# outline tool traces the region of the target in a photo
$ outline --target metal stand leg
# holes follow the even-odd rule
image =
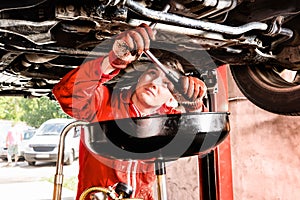
[[[63,171],[64,151],[65,139],[67,134],[73,127],[80,126],[88,124],[87,122],[79,121],[74,121],[76,122],[72,122],[65,127],[62,131],[59,142],[58,156],[56,166],[56,173],[54,179],[53,199],[54,200],[61,200],[62,191],[63,177]]]
[[[214,151],[210,152],[210,153],[203,157],[199,157],[199,173],[200,193],[200,199],[203,200],[216,200],[217,198],[216,178],[215,165],[215,155]],[[216,96],[215,92],[210,95],[210,111],[212,112],[216,112],[217,108],[217,103]]]
[[[158,196],[158,200],[167,200],[167,195],[166,178],[166,171],[165,162],[162,160],[159,159],[155,161],[155,171],[157,179],[157,184]]]

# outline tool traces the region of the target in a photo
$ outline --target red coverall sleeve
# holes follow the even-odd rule
[[[74,118],[82,120],[93,121],[97,118],[95,118],[101,111],[101,105],[108,103],[111,95],[107,87],[101,85],[114,77],[114,76],[118,74],[120,70],[117,69],[108,75],[104,74],[101,70],[101,65],[104,58],[102,57],[97,59],[89,61],[83,64],[75,69],[71,71],[62,78],[60,82],[55,85],[52,92],[64,111],[69,115]]]

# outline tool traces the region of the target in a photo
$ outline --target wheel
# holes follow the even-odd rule
[[[234,79],[238,87],[245,96],[253,103],[257,106],[263,109],[273,113],[285,115],[300,115],[300,71],[294,71],[284,70],[279,73],[273,68],[266,66],[260,65],[262,66],[231,66],[230,69]],[[285,72],[288,72],[292,77],[289,81],[281,75]]]
[[[66,166],[67,165],[71,165],[73,162],[75,158],[75,154],[73,149],[71,153],[69,153],[66,163],[65,161]]]
[[[34,166],[36,162],[34,161],[27,161],[29,166]]]

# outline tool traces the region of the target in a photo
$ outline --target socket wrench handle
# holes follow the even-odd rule
[[[145,51],[144,52],[144,53],[156,66],[164,72],[167,77],[174,85],[178,85],[180,77],[182,77],[180,76],[182,75],[174,70],[169,69],[160,62],[150,51],[151,50],[147,50]]]

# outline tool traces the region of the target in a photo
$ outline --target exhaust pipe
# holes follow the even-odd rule
[[[243,34],[249,31],[254,30],[268,31],[269,29],[268,24],[260,22],[251,22],[241,26],[235,27],[228,26],[220,24],[193,19],[176,15],[177,14],[168,13],[160,11],[152,10],[144,7],[138,3],[137,3],[132,0],[127,0],[125,3],[126,6],[133,11],[147,18],[155,21],[173,25],[178,25],[183,27],[213,32],[226,34],[231,35],[238,35]],[[290,29],[281,28],[281,31],[277,34],[283,34],[290,33]]]

